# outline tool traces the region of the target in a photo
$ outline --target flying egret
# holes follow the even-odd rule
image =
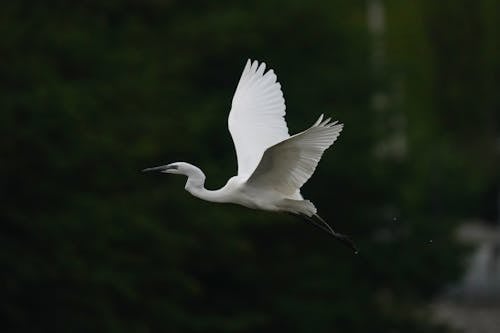
[[[185,189],[194,196],[207,201],[223,203],[235,203],[249,208],[288,213],[302,217],[357,251],[353,242],[346,236],[336,232],[317,214],[317,210],[312,202],[303,198],[299,190],[312,175],[325,150],[333,144],[343,128],[343,124],[320,117],[311,127],[290,137],[285,119],[285,101],[277,77],[272,69],[265,72],[266,64],[249,60],[245,66],[232,100],[232,105],[228,120],[228,125],[236,151],[238,166],[237,175],[229,179],[225,186],[217,190],[208,190],[204,187],[205,175],[198,167],[185,162],[177,162],[166,165],[144,169],[143,171],[156,171],[187,176]]]

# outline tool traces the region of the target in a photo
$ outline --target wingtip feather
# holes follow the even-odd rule
[[[338,122],[338,120],[332,121],[330,116],[329,118],[323,119],[324,118],[324,114],[321,114],[320,116],[313,126],[314,127],[318,127],[329,128],[336,127],[340,128],[340,131],[343,127],[343,124]]]
[[[313,127],[315,127],[319,125],[322,121],[324,114],[321,114],[317,120],[313,125]]]
[[[331,119],[331,117],[330,117],[326,119],[319,124],[319,126],[324,127],[326,127],[329,123]]]
[[[251,66],[251,71],[254,72],[257,70],[259,64],[257,60],[254,60]]]
[[[257,73],[259,77],[263,76],[264,72],[265,72],[266,66],[265,62],[261,62],[260,65],[258,65]]]

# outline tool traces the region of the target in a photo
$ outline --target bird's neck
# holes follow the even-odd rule
[[[203,200],[214,202],[227,202],[223,194],[220,190],[208,190],[204,187],[205,179],[206,178],[204,174],[200,169],[196,168],[197,169],[193,169],[193,172],[189,174],[185,187],[186,190],[194,196],[199,198]]]

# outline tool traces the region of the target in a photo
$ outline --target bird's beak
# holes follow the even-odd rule
[[[164,173],[168,173],[169,170],[176,170],[179,168],[175,165],[170,164],[166,165],[160,166],[148,168],[143,169],[142,172],[158,171]]]

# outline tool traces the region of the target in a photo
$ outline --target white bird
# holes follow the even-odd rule
[[[237,175],[229,179],[225,186],[217,190],[208,190],[204,187],[205,175],[198,167],[185,162],[178,162],[142,170],[184,175],[188,177],[185,189],[194,196],[207,201],[223,203],[235,203],[249,208],[270,211],[285,212],[300,216],[347,244],[357,251],[352,241],[346,236],[336,232],[317,214],[317,210],[312,202],[303,198],[300,189],[313,174],[325,150],[333,144],[341,132],[344,125],[330,119],[323,119],[323,114],[311,127],[290,137],[285,119],[285,103],[281,87],[273,70],[265,71],[266,65],[249,59],[245,66],[232,100],[232,105],[228,120],[228,125],[236,151],[238,166]]]

